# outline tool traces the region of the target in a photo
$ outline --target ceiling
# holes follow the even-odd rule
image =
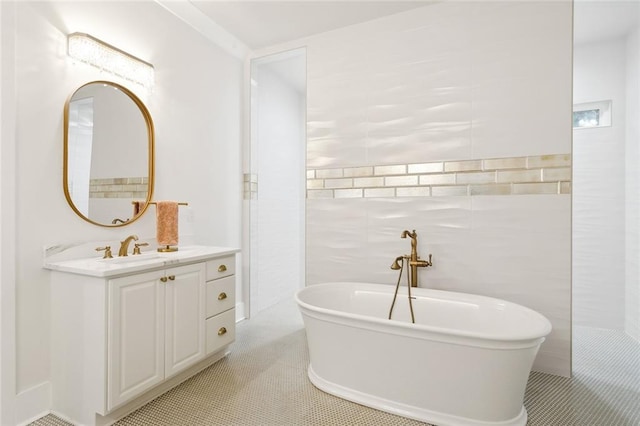
[[[593,42],[613,39],[621,37],[625,35],[638,25],[638,15],[640,12],[640,3],[636,1],[620,1],[602,0],[598,1],[576,0],[574,4],[574,44],[579,45]]]
[[[253,51],[347,26],[372,20],[382,17],[431,4],[434,0],[392,1],[356,1],[352,0],[332,1],[310,1],[306,0],[290,1],[251,1],[189,0],[189,2],[222,28],[236,37]]]
[[[402,0],[398,1],[380,0],[286,0],[282,1],[266,0],[185,0],[186,4],[190,5],[223,29],[234,36],[250,49],[254,51],[347,26],[356,24],[432,4],[438,0]],[[633,0],[574,0],[574,41],[576,45],[621,37],[638,25],[638,16],[640,12],[640,2]]]
[[[452,0],[279,0],[183,0],[178,2],[174,0],[156,0],[177,15],[191,24],[205,34],[218,28],[232,36],[227,45],[232,45],[230,52],[243,59],[248,49],[255,52],[267,47],[275,46],[302,38],[425,6],[441,1],[457,1]],[[574,0],[574,44],[578,45],[623,37],[640,24],[640,0]],[[193,14],[200,15],[201,19],[189,19]],[[236,40],[245,45],[239,51]],[[220,39],[221,33],[217,32],[212,39]],[[272,70],[277,71],[278,64],[271,64]]]

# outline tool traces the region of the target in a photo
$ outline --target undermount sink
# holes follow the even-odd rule
[[[156,252],[150,252],[148,253],[144,253],[137,255],[120,256],[111,258],[100,259],[97,261],[108,263],[117,263],[115,264],[127,263],[140,262],[159,258],[161,255]]]

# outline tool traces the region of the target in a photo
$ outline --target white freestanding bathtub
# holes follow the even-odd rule
[[[395,287],[390,285],[347,282],[338,282],[310,286],[298,291],[296,299],[305,323],[310,359],[308,375],[313,385],[326,392],[371,407],[402,416],[439,425],[526,425],[527,415],[523,403],[525,389],[531,367],[540,345],[551,330],[550,322],[539,313],[525,307],[502,300],[475,295],[418,288],[411,289],[416,324],[411,324],[406,287],[400,289],[391,321],[388,317]]]

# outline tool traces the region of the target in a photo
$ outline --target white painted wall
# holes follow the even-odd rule
[[[322,168],[571,153],[571,93],[572,5],[568,2],[521,2],[471,3],[445,2],[297,41],[308,48],[308,117],[307,168]],[[496,296],[534,308],[549,318],[555,328],[540,350],[534,369],[562,375],[570,375],[571,203],[568,195],[531,195],[527,196],[502,196],[307,200],[307,284],[339,280],[353,280],[395,284],[396,274],[388,268],[394,258],[409,251],[408,242],[399,238],[403,229],[417,229],[419,236],[419,252],[424,256],[433,252],[434,267],[420,273],[423,286]]]
[[[578,325],[622,330],[625,326],[625,176],[626,90],[626,39],[621,39],[579,46],[574,48],[574,104],[606,100],[612,100],[612,125],[607,127],[573,130],[573,318]]]
[[[188,202],[192,213],[191,232],[196,243],[215,245],[240,246],[241,218],[241,172],[240,143],[243,64],[199,35],[154,2],[18,2],[6,7],[3,1],[3,43],[15,37],[16,61],[3,50],[2,94],[3,98],[2,145],[3,154],[14,146],[16,162],[2,167],[3,178],[15,170],[15,221],[10,207],[5,214],[8,198],[2,192],[3,286],[7,283],[5,251],[9,247],[15,254],[15,281],[16,385],[17,395],[8,395],[16,404],[2,404],[16,411],[2,424],[17,424],[49,410],[49,309],[48,272],[42,269],[42,247],[49,244],[118,240],[132,233],[145,237],[154,245],[155,215],[152,209],[139,221],[125,228],[108,229],[90,225],[75,215],[66,203],[62,189],[62,114],[66,97],[82,84],[92,80],[110,79],[135,91],[151,112],[156,129],[156,199],[172,199]],[[151,94],[144,93],[136,86],[103,73],[84,64],[73,65],[65,54],[66,34],[78,31],[89,33],[154,64],[156,71],[156,86]],[[8,87],[15,91],[15,120],[5,123],[5,94]],[[15,230],[15,239],[7,229],[7,224]],[[3,340],[12,336],[3,329]],[[12,185],[13,181],[3,179],[2,184]]]
[[[252,257],[251,314],[253,315],[270,306],[292,296],[294,292],[304,285],[304,203],[306,179],[305,174],[305,123],[306,94],[303,87],[296,87],[292,82],[290,73],[303,73],[295,79],[304,81],[305,61],[304,51],[296,51],[252,60],[252,123],[254,143],[253,155],[257,156],[257,167],[254,171],[258,176],[258,199],[252,201],[256,224]]]
[[[15,355],[15,298],[16,284],[15,280],[16,260],[14,245],[15,239],[15,210],[16,196],[15,179],[16,165],[15,126],[5,125],[16,121],[15,108],[16,90],[14,82],[15,74],[15,38],[14,3],[2,2],[0,6],[0,69],[0,237],[0,404],[0,424],[13,424],[15,416],[15,388],[16,384],[15,369],[16,364]]]
[[[640,29],[636,28],[627,38],[626,49],[627,56],[626,81],[626,101],[627,114],[625,144],[626,207],[625,234],[626,287],[625,292],[625,332],[640,342],[640,270],[639,266],[640,258],[640,175],[639,171],[640,157],[640,125],[639,121],[640,111]]]

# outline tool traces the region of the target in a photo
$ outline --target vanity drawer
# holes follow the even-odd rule
[[[235,340],[235,309],[231,309],[223,313],[210,318],[206,320],[206,349],[205,354],[208,355],[231,343]]]
[[[234,307],[235,295],[235,276],[229,276],[221,279],[210,281],[206,283],[206,319],[212,316],[225,311]]]
[[[206,262],[206,268],[207,270],[206,275],[206,279],[207,281],[224,277],[232,275],[235,273],[235,255],[231,255],[225,257],[217,258]]]

